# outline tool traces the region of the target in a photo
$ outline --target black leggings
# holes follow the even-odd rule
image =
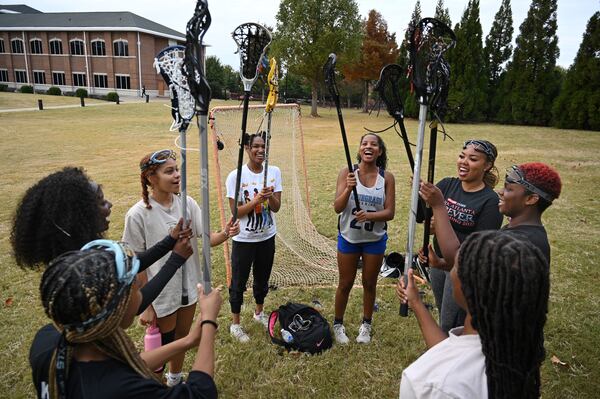
[[[232,313],[239,314],[241,310],[241,306],[243,302],[243,293],[245,292],[251,268],[253,273],[253,292],[254,298],[257,304],[263,304],[268,291],[270,277],[274,258],[275,248],[275,236],[264,241],[258,242],[241,242],[233,241],[232,252],[232,277],[229,289],[230,302]]]

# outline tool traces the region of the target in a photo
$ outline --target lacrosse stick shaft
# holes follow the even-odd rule
[[[429,157],[428,162],[428,175],[427,180],[430,184],[434,182],[435,160],[436,156],[437,136],[437,121],[434,120],[431,127],[430,134]],[[427,258],[429,254],[430,231],[430,227],[432,216],[432,209],[427,206],[424,224],[423,251],[425,258]],[[428,262],[426,262],[424,266],[428,266]]]
[[[352,162],[349,149],[344,122],[341,109],[340,100],[338,95],[333,95],[337,111],[338,118],[340,126],[343,143],[348,170],[348,173],[353,173],[353,169]],[[353,194],[355,202],[355,210],[358,211],[361,209],[358,195],[356,187],[353,187]]]
[[[235,198],[233,210],[232,214],[233,218],[233,222],[237,221],[239,194],[241,183],[241,175],[243,159],[244,144],[244,140],[246,132],[248,112],[250,93],[249,91],[245,91],[243,102],[242,122],[241,131],[241,135],[239,145],[238,161],[237,168],[236,181]]]
[[[186,132],[187,122],[179,129],[181,152],[181,162],[180,171],[181,177],[180,181],[181,189],[182,211],[182,216],[185,227],[187,224],[187,178],[186,167],[187,169],[186,160]],[[186,305],[189,303],[188,298],[188,293],[187,274],[186,267],[182,267],[182,291],[181,304]]]
[[[427,102],[420,105],[419,120],[419,125],[415,158],[415,163],[413,171],[413,175],[411,197],[411,204],[408,221],[408,236],[407,240],[405,261],[403,277],[407,286],[408,270],[412,267],[413,255],[413,247],[415,239],[416,225],[416,219],[418,207],[420,179],[420,174],[422,159],[424,136],[427,113]],[[408,315],[408,303],[402,303],[400,309],[400,316],[405,317]]]
[[[272,118],[272,111],[267,114],[267,127],[265,141],[265,151],[264,172],[263,187],[267,188],[268,180],[268,174],[269,156],[270,142],[270,138]]]
[[[210,235],[209,189],[208,156],[208,145],[207,116],[204,112],[198,115],[198,123],[200,143],[200,156],[201,160],[200,173],[201,186],[202,218],[202,273],[203,279],[202,283],[205,294],[209,294],[212,290],[211,285],[211,258]]]

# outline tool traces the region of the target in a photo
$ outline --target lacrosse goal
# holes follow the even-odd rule
[[[334,241],[318,233],[311,220],[309,188],[305,163],[300,108],[297,104],[278,104],[274,109],[272,116],[271,137],[269,156],[269,164],[279,167],[281,171],[283,186],[280,211],[275,215],[277,224],[276,251],[270,283],[280,287],[295,286],[337,285],[336,245]],[[217,189],[221,228],[230,216],[229,206],[226,197],[225,182],[228,174],[236,168],[241,124],[242,108],[237,106],[214,107],[210,113],[210,123],[214,146],[215,184]],[[266,129],[265,106],[249,106],[247,129],[248,134]],[[227,242],[223,245],[225,255],[227,280],[228,285],[231,277],[230,248]],[[217,138],[225,145],[220,152],[217,148]]]

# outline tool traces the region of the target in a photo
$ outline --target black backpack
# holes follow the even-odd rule
[[[268,325],[268,333],[273,343],[284,347],[288,350],[296,350],[313,354],[321,352],[332,347],[332,337],[330,327],[326,319],[316,310],[312,306],[289,302],[285,305],[280,306],[278,310],[271,312]],[[280,328],[288,331],[293,338],[292,342],[287,342],[281,339],[275,337],[275,324],[279,319]]]

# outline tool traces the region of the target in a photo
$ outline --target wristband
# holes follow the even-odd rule
[[[201,320],[200,327],[202,328],[204,324],[209,324],[214,326],[215,330],[218,329],[218,325],[215,321],[211,320],[203,320],[202,322]]]

